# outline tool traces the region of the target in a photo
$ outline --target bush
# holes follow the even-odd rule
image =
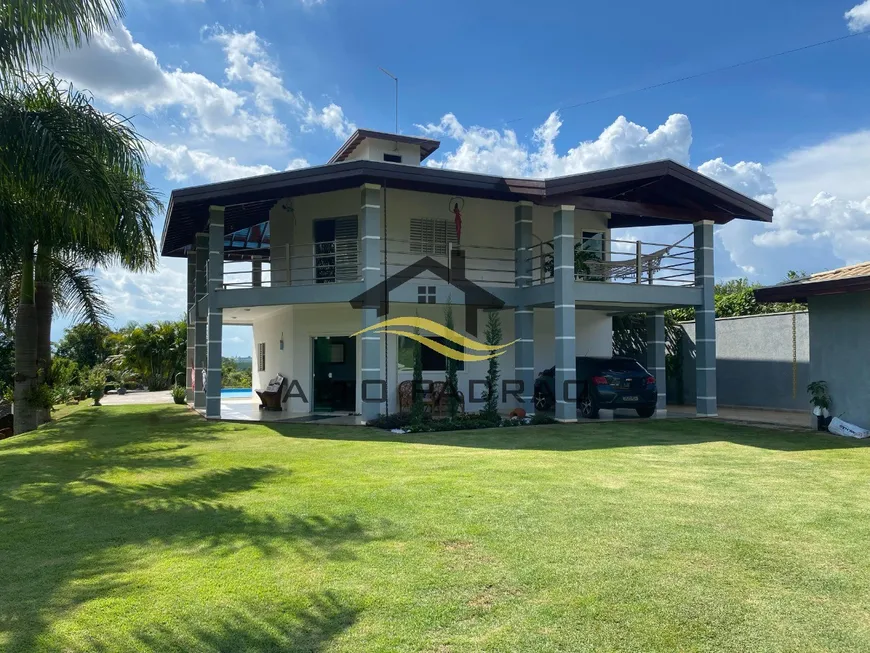
[[[181,405],[186,405],[186,391],[184,386],[174,385],[171,390],[171,395],[175,403]]]
[[[556,424],[558,423],[556,419],[548,415],[537,413],[531,417],[530,424],[533,425],[541,425]]]
[[[82,379],[82,387],[94,401],[93,406],[100,406],[100,399],[104,396],[105,392],[107,376],[105,369],[100,366],[96,366],[88,372],[81,375]]]
[[[55,396],[54,392],[48,384],[41,383],[29,391],[26,397],[26,401],[34,407],[47,410],[51,410],[54,404]]]
[[[412,413],[394,413],[392,414],[380,414],[375,418],[367,422],[367,426],[388,430],[402,428],[406,428],[412,423],[413,419]],[[429,416],[424,416],[424,421]]]

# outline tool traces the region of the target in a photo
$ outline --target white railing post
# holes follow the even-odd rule
[[[641,285],[642,281],[643,270],[642,259],[642,243],[638,240],[636,243],[636,283]]]

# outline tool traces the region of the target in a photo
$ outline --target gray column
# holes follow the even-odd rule
[[[208,301],[207,330],[208,336],[206,398],[206,418],[219,418],[221,411],[221,397],[222,375],[221,371],[222,357],[222,309],[217,306],[217,291],[222,287],[223,281],[224,235],[224,207],[213,206],[209,208],[208,255]]]
[[[576,368],[574,280],[574,205],[563,205],[554,210],[554,321],[555,327],[556,407],[555,418],[561,422],[575,422],[577,418],[576,401]]]
[[[194,391],[193,374],[195,367],[196,325],[196,251],[195,247],[188,253],[187,274],[187,304],[186,319],[187,329],[186,366],[184,383],[186,390],[185,394],[187,403],[194,403]]]
[[[514,312],[516,345],[514,346],[515,366],[514,379],[523,383],[522,395],[523,407],[529,417],[535,413],[534,398],[534,315],[533,308],[525,304],[525,294],[519,290],[519,302]],[[530,286],[532,281],[531,260],[533,205],[529,202],[520,202],[515,208],[515,283],[518,289]]]
[[[665,319],[663,310],[646,314],[647,348],[647,369],[655,379],[658,394],[656,416],[663,417],[667,416],[666,391],[666,344]]]
[[[195,284],[196,296],[196,303],[194,307],[195,319],[195,354],[194,377],[194,408],[204,411],[206,407],[205,382],[204,372],[207,368],[207,314],[203,306],[207,293],[207,284],[206,273],[208,258],[208,234],[198,233],[195,240],[196,246],[195,264],[196,268]]]
[[[252,260],[251,264],[252,268],[252,287],[262,287],[262,261],[258,260]]]
[[[373,288],[384,279],[381,267],[381,187],[373,184],[364,184],[361,188],[361,204],[359,212],[359,224],[361,236],[361,254],[360,259],[362,280],[365,289]],[[383,369],[382,342],[383,336],[372,333],[365,333],[360,336],[361,366],[361,377],[363,385],[360,389],[360,396],[375,399],[380,397],[383,389],[378,383],[382,380],[389,382]],[[380,403],[361,401],[361,413],[364,420],[372,419],[380,412],[388,412],[387,403]],[[378,323],[377,308],[362,308],[361,313],[361,328],[366,328]],[[389,395],[389,385],[386,390]]]
[[[715,317],[714,292],[714,259],[713,222],[703,221],[695,224],[694,229],[695,263],[695,284],[702,289],[702,303],[695,307],[696,317],[696,406],[697,416],[717,416]]]

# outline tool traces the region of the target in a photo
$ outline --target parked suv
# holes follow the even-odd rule
[[[621,408],[634,409],[640,417],[648,418],[655,414],[657,401],[657,390],[655,379],[642,365],[632,358],[618,357],[607,358],[577,357],[576,361],[577,395],[577,408],[583,418],[597,418],[600,409],[614,409]],[[540,373],[535,382],[534,391],[535,408],[539,410],[551,410],[555,405],[556,398],[555,377],[555,366]]]

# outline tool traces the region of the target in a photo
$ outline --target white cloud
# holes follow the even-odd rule
[[[519,141],[515,132],[509,129],[501,131],[477,126],[465,128],[452,113],[446,114],[438,124],[416,125],[426,135],[450,138],[459,142],[458,146],[439,159],[428,161],[430,166],[514,176],[551,177],[662,159],[671,159],[688,165],[692,138],[691,125],[686,115],[674,114],[663,124],[651,131],[620,116],[594,140],[584,141],[567,151],[565,155],[558,155],[555,144],[563,122],[555,111],[533,133],[534,149],[530,150]]]
[[[279,171],[268,165],[247,165],[239,163],[234,157],[223,158],[201,150],[191,149],[184,145],[166,145],[150,142],[147,146],[149,156],[152,163],[165,169],[167,178],[174,181],[184,181],[193,176],[214,182],[273,173]],[[309,166],[308,161],[302,158],[295,158],[290,161],[285,169],[290,170]]]
[[[865,1],[855,6],[844,14],[844,18],[846,19],[849,30],[853,32],[858,32],[862,31],[870,26],[870,0],[863,0]]]
[[[826,192],[841,198],[851,200],[862,200],[870,195],[870,129],[849,134],[838,135],[820,143],[798,149],[787,154],[767,167],[771,175],[776,179],[779,198],[801,204],[809,204],[819,192]]]
[[[303,129],[307,126],[318,126],[333,132],[339,139],[346,139],[355,131],[356,125],[348,120],[344,115],[342,108],[334,103],[329,104],[318,112],[313,106],[309,104],[305,115],[303,119]]]
[[[229,82],[242,82],[251,84],[254,89],[254,101],[261,111],[268,113],[273,111],[275,101],[280,101],[301,108],[301,96],[296,96],[285,87],[279,69],[273,60],[267,54],[268,45],[253,32],[242,33],[236,32],[226,32],[217,25],[211,38],[222,45],[227,59],[226,75]]]
[[[242,165],[234,157],[222,158],[201,150],[193,150],[184,145],[172,145],[168,146],[156,143],[150,143],[147,147],[151,163],[166,169],[166,178],[175,181],[184,181],[194,176],[213,182],[271,173],[277,171],[269,165]]]
[[[122,324],[130,321],[145,322],[157,320],[176,319],[182,316],[185,310],[187,281],[186,259],[161,259],[158,270],[154,273],[132,273],[117,267],[97,270],[101,291],[117,322]]]
[[[246,108],[246,98],[235,91],[217,84],[199,73],[165,69],[160,64],[155,53],[133,40],[131,33],[123,24],[117,24],[112,31],[94,35],[88,46],[65,52],[56,58],[52,66],[57,73],[80,87],[87,88],[99,98],[124,109],[141,108],[150,113],[171,107],[179,107],[182,116],[190,121],[192,131],[198,134],[228,137],[243,140],[258,137],[271,144],[282,143],[286,138],[286,127],[272,115],[255,115]]]
[[[788,269],[823,269],[870,259],[870,130],[836,137],[823,143],[790,153],[771,165],[742,161],[732,165],[720,157],[701,164],[698,171],[775,209],[773,225],[737,220],[718,230],[716,235],[726,254],[742,273],[769,281],[779,281]],[[455,147],[428,165],[509,176],[548,177],[627,165],[668,158],[688,165],[693,131],[687,116],[675,113],[653,131],[620,116],[595,139],[581,142],[560,155],[556,142],[563,123],[556,112],[533,131],[528,145],[511,129],[497,130],[477,126],[467,128],[450,112],[438,122],[417,126],[425,134],[457,142]],[[669,227],[666,234],[649,230],[623,238],[668,242],[685,234]]]

